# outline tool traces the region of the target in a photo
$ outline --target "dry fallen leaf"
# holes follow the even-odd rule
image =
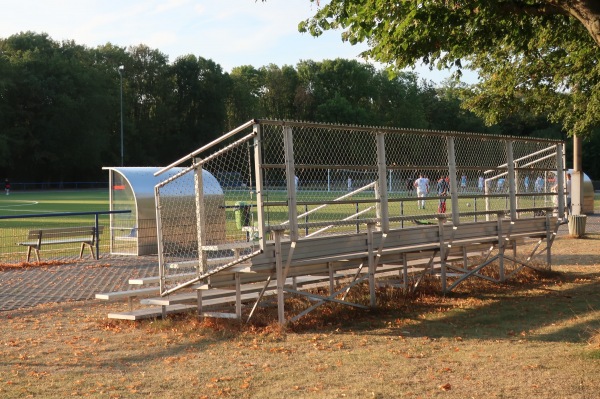
[[[440,386],[439,388],[444,391],[448,391],[452,388],[450,383],[446,383],[446,384]]]

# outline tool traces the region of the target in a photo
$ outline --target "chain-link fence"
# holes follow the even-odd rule
[[[260,120],[251,121],[164,169],[189,164],[185,171],[156,186],[156,196],[158,207],[159,259],[163,292],[178,287],[168,282],[173,274],[189,273],[193,282],[225,267],[239,264],[263,249],[274,228],[284,228],[291,241],[318,236],[353,234],[363,229],[368,222],[376,223],[381,231],[430,223],[443,212],[454,225],[469,221],[493,220],[504,213],[512,218],[526,218],[554,211],[563,217],[565,198],[563,170],[563,141],[532,139],[463,133],[336,125],[296,122]],[[189,192],[189,184],[194,186],[195,196],[181,196],[180,192]]]

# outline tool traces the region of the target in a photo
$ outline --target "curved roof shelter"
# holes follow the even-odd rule
[[[133,255],[140,255],[157,254],[156,207],[154,189],[156,185],[184,171],[184,168],[174,168],[167,173],[157,176],[153,174],[161,169],[157,167],[104,167],[103,169],[109,171],[109,198],[110,210],[131,210],[131,213],[112,214],[110,220],[110,254]],[[179,178],[188,183],[179,185],[176,196],[186,202],[185,213],[190,213],[190,218],[195,218],[194,170],[190,170]],[[203,169],[202,177],[204,194],[213,197],[221,197],[223,203],[223,192],[215,177]]]

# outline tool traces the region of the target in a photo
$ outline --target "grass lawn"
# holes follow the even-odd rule
[[[0,216],[35,215],[74,212],[96,212],[109,210],[108,190],[62,190],[60,191],[38,191],[24,192],[14,191],[8,196],[0,195]],[[25,240],[28,229],[53,228],[72,226],[95,226],[95,215],[79,215],[81,216],[39,217],[1,220],[0,239],[0,260],[8,262],[23,261],[26,248],[15,244]],[[62,257],[69,254],[78,255],[78,245],[53,246]],[[100,215],[99,220],[100,225],[108,225],[109,215]],[[100,242],[108,243],[109,232],[106,228]]]
[[[35,214],[74,212],[107,211],[109,208],[109,199],[107,190],[71,190],[67,191],[42,191],[20,192],[12,192],[10,196],[0,196],[0,216],[30,215]],[[3,227],[11,227],[23,222],[12,219],[2,221]]]

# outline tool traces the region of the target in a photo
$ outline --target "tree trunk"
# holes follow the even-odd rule
[[[598,46],[600,46],[600,2],[597,0],[578,0],[566,1],[561,0],[557,1],[552,1],[549,3],[553,3],[558,7],[566,11],[572,16],[582,23],[583,25],[590,34]]]

